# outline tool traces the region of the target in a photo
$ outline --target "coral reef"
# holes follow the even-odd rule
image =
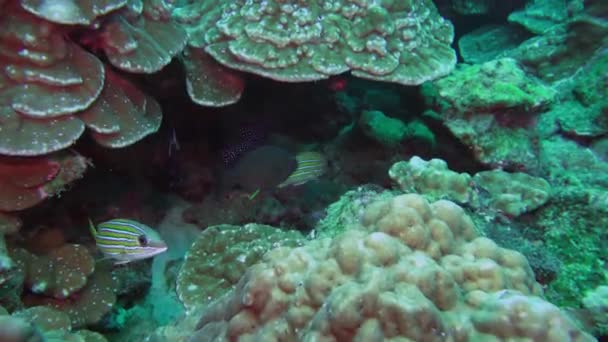
[[[344,0],[122,0],[82,1],[0,0],[0,336],[0,340],[94,341],[403,340],[589,341],[608,337],[606,317],[608,226],[608,2],[601,0],[434,0],[410,1]],[[89,236],[87,221],[136,220],[158,234],[168,247],[165,253],[118,268],[102,258],[100,251],[110,248]],[[109,229],[107,242],[123,251],[127,246]],[[142,250],[150,246],[145,234],[128,240]]]
[[[265,255],[262,262],[250,268],[233,291],[222,297],[206,309],[197,326],[198,330],[191,341],[224,340],[243,338],[283,338],[287,339],[326,338],[348,340],[404,337],[412,339],[529,338],[542,335],[545,340],[591,340],[590,336],[580,331],[569,317],[556,307],[540,298],[541,292],[525,259],[520,253],[500,248],[489,239],[477,237],[472,223],[460,207],[444,199],[430,204],[419,195],[402,195],[368,205],[360,225],[355,225],[333,239],[319,239],[297,248],[279,247]],[[543,327],[542,332],[532,326]],[[530,320],[538,323],[530,326]]]

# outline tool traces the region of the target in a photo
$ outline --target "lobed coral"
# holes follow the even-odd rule
[[[427,0],[421,1],[388,2],[343,0],[323,1],[257,1],[211,1],[197,2],[174,10],[175,17],[186,26],[191,36],[190,45],[203,50],[216,61],[228,68],[252,73],[280,81],[297,82],[318,80],[349,71],[358,77],[410,85],[416,84],[445,75],[451,71],[456,61],[455,53],[449,46],[453,39],[453,27],[449,22],[440,17],[433,3]],[[185,58],[202,60],[185,63],[193,70],[204,71],[214,70],[204,76],[214,84],[224,84],[220,93],[214,92],[208,95],[191,87],[190,94],[195,102],[219,105],[237,101],[243,85],[232,81],[233,75],[226,69],[213,67],[213,63],[199,53],[190,53]],[[202,77],[189,71],[189,86],[204,85],[198,80]]]
[[[3,190],[0,194],[0,212],[18,211],[32,207],[47,198],[58,195],[63,191],[74,181],[81,178],[88,165],[87,159],[77,153],[67,152],[62,152],[43,157],[31,159],[4,157],[0,155],[0,186]]]
[[[480,171],[472,176],[467,173],[458,173],[449,169],[446,162],[440,159],[433,159],[426,161],[415,155],[408,161],[397,162],[389,169],[389,176],[399,187],[403,192],[416,192],[432,200],[447,199],[489,215],[497,213],[511,217],[516,217],[536,209],[548,202],[551,193],[549,183],[541,177],[536,177],[520,172],[508,172],[500,170]]]
[[[48,197],[57,195],[83,174],[90,162],[78,153],[65,151],[89,128],[93,139],[105,147],[116,148],[128,146],[157,131],[163,118],[157,101],[145,94],[123,76],[105,66],[100,59],[86,49],[96,52],[103,51],[110,62],[121,71],[149,73],[161,70],[186,44],[186,32],[171,20],[169,8],[163,1],[139,1],[109,0],[100,2],[67,0],[58,2],[21,0],[0,2],[0,82],[0,201],[0,214],[6,223],[7,212],[18,211],[32,207]],[[4,253],[0,253],[6,267],[9,259]]]
[[[5,66],[0,73],[0,107],[3,114],[0,123],[0,132],[6,137],[0,144],[0,153],[7,155],[30,156],[43,155],[66,148],[74,143],[88,126],[97,138],[101,134],[122,140],[121,144],[103,144],[112,147],[126,146],[157,130],[161,120],[160,109],[154,100],[147,97],[121,77],[109,72],[99,59],[79,46],[69,35],[78,30],[58,23],[71,23],[90,20],[83,13],[100,15],[125,4],[98,6],[87,3],[64,2],[55,6],[23,2],[21,7],[16,1],[4,4],[0,20],[1,26],[9,28],[0,35],[0,44],[3,52],[0,56],[0,63]],[[79,41],[94,48],[102,49],[114,65],[123,70],[134,72],[153,72],[163,67],[185,45],[186,33],[168,22],[168,9],[159,10],[158,4],[151,2],[139,8],[139,13],[130,13],[130,19],[145,27],[139,28],[127,20],[126,9],[109,14],[100,29],[81,34]],[[120,22],[119,28],[129,28],[137,31],[138,35],[117,31],[115,22]],[[143,58],[141,54],[157,51],[158,58]],[[131,102],[136,106],[124,108],[119,105],[120,101]],[[115,119],[128,115],[140,119],[122,120]],[[108,96],[112,96],[116,99],[108,103]]]
[[[478,237],[471,221],[461,208],[451,202],[443,200],[430,203],[418,195],[408,194],[373,203],[367,208],[360,225],[355,225],[332,239],[319,239],[297,248],[282,247],[270,251],[261,262],[249,268],[234,290],[211,305],[200,319],[197,332],[190,341],[214,341],[267,339],[278,340],[375,340],[405,338],[413,340],[473,340],[506,339],[568,341],[591,341],[591,337],[578,329],[570,318],[553,305],[543,300],[540,286],[535,282],[528,263],[520,253],[501,248],[486,238]]]
[[[80,245],[65,244],[40,255],[33,254],[22,248],[11,249],[10,253],[23,280],[22,287],[26,290],[20,298],[26,307],[44,306],[66,313],[73,327],[82,327],[99,322],[104,315],[110,311],[116,299],[115,292],[116,285],[112,275],[106,270],[102,268],[96,268],[95,262],[88,249]],[[21,292],[21,288],[16,290]]]
[[[484,191],[485,196],[480,196],[481,206],[490,207],[502,213],[511,217],[516,217],[522,215],[523,213],[533,211],[548,202],[551,193],[549,183],[542,178],[533,176],[520,172],[510,173],[500,170],[492,170],[490,171],[482,171],[475,174],[473,178],[474,184],[480,189]]]
[[[107,341],[105,337],[99,333],[88,330],[73,330],[69,317],[64,313],[45,307],[34,307],[14,312],[10,317],[0,306],[0,340],[5,341],[72,341],[101,342]]]
[[[403,161],[393,164],[389,170],[389,176],[399,187],[403,192],[414,192],[422,194],[434,200],[445,198],[460,204],[476,202],[477,196],[472,186],[472,177],[467,173],[458,173],[449,169],[446,162],[440,159],[433,159],[426,161],[416,155],[408,161]]]

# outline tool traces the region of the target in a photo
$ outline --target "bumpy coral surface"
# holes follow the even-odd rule
[[[426,161],[415,155],[408,161],[397,162],[389,169],[389,175],[398,185],[400,189],[406,192],[415,192],[430,200],[447,199],[488,214],[500,213],[511,217],[515,217],[538,208],[548,202],[551,193],[549,184],[545,179],[520,172],[508,172],[500,170],[480,171],[472,176],[467,173],[458,173],[449,169],[447,163],[440,159],[433,159]]]
[[[551,193],[549,184],[546,180],[523,173],[510,173],[500,170],[478,172],[473,178],[474,183],[479,189],[483,189],[486,196],[480,196],[480,200],[484,202],[480,205],[490,207],[509,216],[514,217],[536,209],[548,201]]]
[[[377,341],[389,339],[406,339],[419,341],[472,340],[508,340],[585,341],[593,339],[579,330],[568,317],[553,305],[543,300],[540,287],[535,281],[526,259],[519,253],[499,247],[489,239],[477,236],[471,221],[457,205],[445,200],[429,203],[419,195],[407,194],[370,204],[363,217],[362,222],[334,238],[317,240],[298,248],[278,248],[266,254],[262,262],[250,268],[234,290],[212,305],[199,322],[199,330],[191,341],[266,340],[344,340]]]
[[[476,202],[476,194],[472,186],[472,181],[471,176],[467,173],[458,173],[449,169],[447,163],[440,159],[433,159],[426,161],[416,155],[408,161],[403,161],[395,163],[389,170],[389,177],[398,184],[400,189],[406,192],[414,192],[425,195],[434,200],[443,199],[448,199],[461,204]]]

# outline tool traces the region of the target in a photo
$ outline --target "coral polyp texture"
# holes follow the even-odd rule
[[[440,16],[431,0],[393,2],[337,0],[327,1],[258,1],[203,1],[177,9],[174,13],[177,20],[185,24],[191,35],[190,44],[202,49],[221,64],[229,68],[252,73],[279,81],[298,82],[319,80],[349,71],[355,76],[374,80],[392,82],[408,85],[416,85],[447,74],[452,70],[456,62],[455,52],[450,46],[454,36],[452,24]],[[195,102],[214,101],[194,98]],[[197,58],[194,53],[187,58]]]
[[[444,200],[429,203],[420,195],[406,194],[375,202],[368,206],[359,225],[354,225],[334,238],[314,240],[301,247],[283,247],[272,250],[246,272],[235,289],[211,305],[203,314],[193,341],[257,340],[352,340],[373,341],[387,339],[434,340],[491,340],[508,339],[560,341],[592,341],[591,337],[580,330],[569,317],[555,306],[543,300],[541,288],[535,281],[528,262],[520,253],[499,247],[491,240],[477,235],[471,220],[457,204]]]

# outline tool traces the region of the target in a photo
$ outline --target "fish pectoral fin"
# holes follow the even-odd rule
[[[110,257],[103,257],[95,260],[96,268],[99,267],[106,267],[112,265],[113,265],[112,259],[114,259]]]
[[[260,190],[261,189],[259,189],[255,190],[252,194],[251,193],[248,197],[249,200],[252,200],[259,194]]]

